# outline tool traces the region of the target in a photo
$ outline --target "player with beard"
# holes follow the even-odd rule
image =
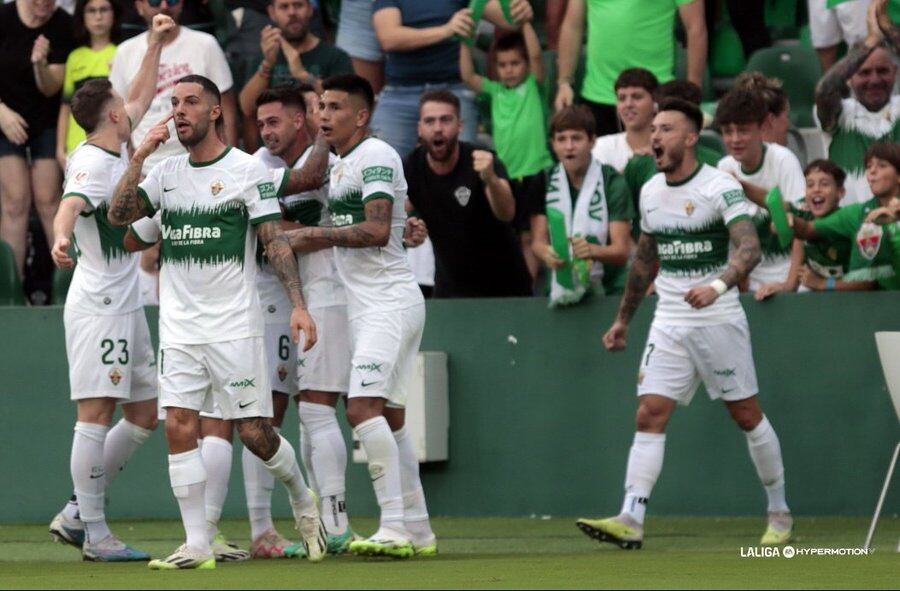
[[[532,295],[531,279],[512,225],[516,206],[504,166],[492,152],[475,148],[472,144],[459,141],[462,125],[459,99],[446,89],[424,93],[421,98],[418,130],[421,145],[411,152],[403,162],[408,187],[407,211],[415,210],[427,224],[434,248],[436,263],[434,297],[511,297]]]
[[[739,302],[737,286],[761,259],[760,245],[741,186],[730,175],[697,161],[694,151],[702,124],[702,114],[696,106],[676,98],[662,102],[653,123],[652,145],[659,173],[643,186],[640,202],[642,231],[615,322],[602,339],[611,352],[625,349],[628,326],[654,277],[659,299],[637,377],[639,402],[636,418],[637,431],[628,457],[623,508],[618,516],[605,519],[579,519],[577,525],[590,537],[626,548],[640,548],[643,540],[643,525],[647,503],[662,468],[666,436],[664,432],[677,404],[688,405],[701,379],[711,399],[722,399],[735,422],[745,433],[752,461],[768,495],[769,524],[760,544],[767,545],[786,543],[792,534],[792,520],[785,500],[784,471],[778,437],[760,407],[757,396],[758,389],[746,316]]]
[[[206,472],[197,447],[200,409],[211,410],[214,400],[226,420],[233,420],[242,441],[287,488],[297,526],[310,561],[322,560],[325,552],[325,537],[314,495],[307,488],[291,445],[271,426],[272,401],[263,343],[264,325],[256,289],[256,266],[248,262],[255,254],[257,238],[264,244],[269,262],[284,284],[293,307],[289,321],[294,342],[298,342],[302,331],[307,350],[316,343],[316,327],[307,310],[295,256],[281,228],[278,195],[301,192],[320,185],[327,166],[327,143],[318,141],[303,170],[270,171],[250,155],[222,144],[217,128],[222,115],[219,89],[206,77],[191,75],[179,80],[172,92],[172,114],[152,128],[136,151],[116,190],[108,216],[113,225],[122,226],[161,211],[160,337],[159,387],[161,407],[167,408],[166,432],[169,445],[169,472],[174,494],[178,500],[187,541],[167,559],[150,561],[153,569],[215,568],[215,561],[209,546],[204,499]],[[174,117],[178,137],[189,153],[164,160],[139,182],[144,159],[169,138],[167,122]]]
[[[893,23],[887,12],[887,0],[872,0],[868,15],[868,35],[862,43],[855,46],[824,75],[816,90],[816,113],[822,130],[831,137],[828,149],[829,159],[847,172],[846,193],[840,206],[867,201],[871,195],[865,174],[864,157],[869,146],[878,140],[900,141],[900,97],[893,93],[897,75],[897,67],[892,60],[891,51],[896,56],[900,51],[900,28]],[[845,91],[848,85],[852,91],[851,96],[844,99]]]
[[[374,104],[374,94],[369,83],[357,75],[328,78],[320,103],[320,132],[336,150],[338,156],[329,176],[329,204],[333,226],[308,227],[287,232],[294,250],[301,252],[333,247],[338,274],[346,289],[352,359],[346,416],[365,450],[373,486],[381,511],[380,528],[369,539],[350,543],[350,550],[356,554],[404,557],[435,554],[438,548],[430,524],[415,451],[405,423],[405,402],[424,326],[425,305],[402,246],[406,195],[401,158],[387,143],[368,135],[368,125]]]

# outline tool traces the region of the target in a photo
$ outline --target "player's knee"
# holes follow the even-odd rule
[[[762,419],[761,414],[753,409],[739,409],[741,410],[732,411],[732,417],[735,422],[742,431],[751,431],[758,426]]]
[[[653,405],[642,402],[639,406],[636,415],[636,430],[642,432],[659,433],[663,432],[668,420],[669,413],[664,410]]]
[[[358,425],[370,419],[380,415],[376,410],[367,406],[357,405],[350,404],[347,408],[346,416],[350,426],[355,428]]]
[[[180,447],[190,447],[192,443],[196,447],[196,442],[199,436],[199,420],[180,409],[174,409],[170,408],[167,413],[166,422],[166,436],[171,446],[176,445]]]
[[[264,460],[268,460],[274,455],[278,448],[280,441],[278,434],[276,433],[267,419],[258,419],[252,419],[235,421],[240,439],[245,446],[255,455]]]

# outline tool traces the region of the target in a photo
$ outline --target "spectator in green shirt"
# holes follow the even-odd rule
[[[845,238],[851,240],[849,272],[845,276],[845,280],[875,280],[882,289],[900,290],[900,221],[897,214],[900,197],[900,144],[887,141],[881,141],[872,144],[867,151],[864,162],[866,178],[873,196],[870,200],[845,206],[825,218],[817,219],[811,223],[797,216],[793,217],[794,234],[804,240],[823,238],[832,239]]]
[[[579,59],[585,26],[587,22],[586,75],[581,88],[581,100],[593,110],[598,126],[598,136],[619,132],[615,104],[614,82],[621,71],[631,67],[641,67],[650,70],[661,83],[673,79],[675,49],[674,28],[676,10],[684,26],[687,42],[687,78],[700,86],[706,65],[707,47],[707,35],[703,1],[697,0],[570,0],[561,30],[558,54],[558,88],[555,104],[557,110],[572,103],[574,99],[573,78]]]

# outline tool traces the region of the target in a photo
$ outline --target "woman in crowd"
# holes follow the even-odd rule
[[[71,17],[56,6],[54,0],[17,0],[0,6],[0,68],[4,82],[0,87],[0,239],[9,243],[14,251],[17,268],[21,276],[24,268],[28,215],[33,201],[48,243],[52,242],[52,223],[58,205],[61,183],[61,172],[55,160],[56,144],[56,124],[59,107],[59,97],[63,82],[65,61],[71,48]]]
[[[78,0],[73,17],[74,42],[79,45],[68,57],[66,61],[62,97],[57,124],[56,158],[64,171],[67,155],[86,138],[84,131],[75,121],[71,114],[69,102],[77,89],[87,80],[97,78],[108,78],[120,33],[119,28],[120,8],[118,3],[111,0]]]

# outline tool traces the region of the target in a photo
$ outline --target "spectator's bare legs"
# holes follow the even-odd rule
[[[31,202],[31,187],[29,170],[26,160],[18,156],[5,156],[0,158],[0,239],[10,244],[14,253],[16,266],[19,276],[23,274],[26,249],[26,241],[28,218]]]
[[[376,95],[379,93],[384,85],[384,61],[373,61],[352,57],[351,60],[355,73],[364,78],[371,84]]]
[[[52,249],[53,241],[53,220],[59,207],[62,179],[61,171],[55,159],[51,158],[42,158],[34,161],[31,168],[31,183],[35,208],[40,220],[48,244]]]

